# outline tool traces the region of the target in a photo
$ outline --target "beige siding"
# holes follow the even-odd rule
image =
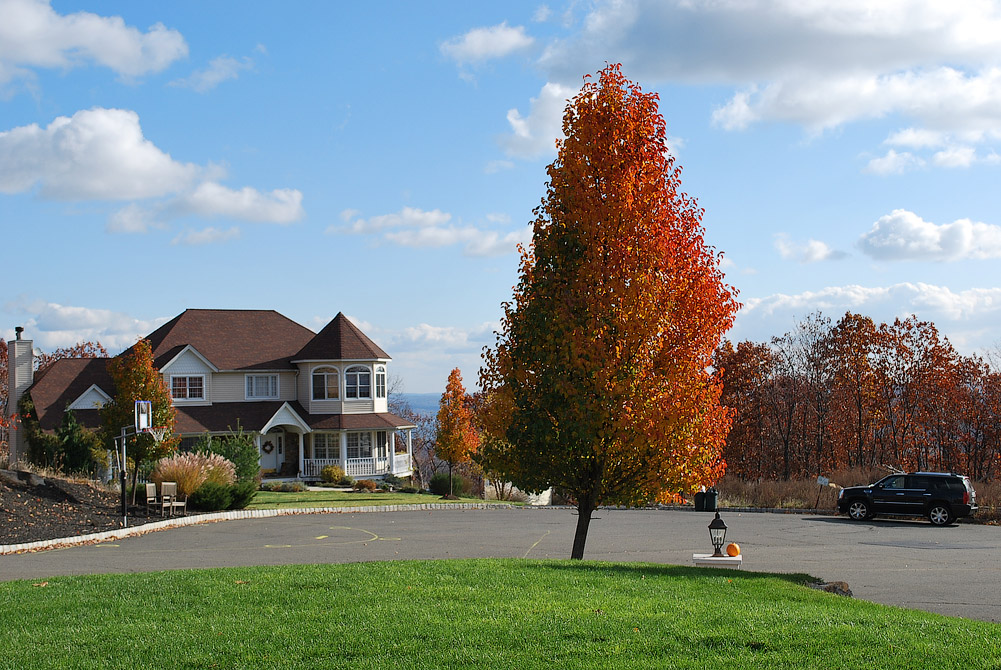
[[[355,414],[370,413],[374,412],[374,402],[369,399],[364,400],[354,400],[346,401],[343,403],[342,414]]]
[[[278,400],[289,401],[296,399],[296,375],[293,371],[277,373],[267,372],[253,373],[241,372],[224,372],[215,374],[213,402],[242,402],[249,401],[246,397],[246,378],[248,374],[259,374],[263,375],[278,374],[279,380],[279,396]]]
[[[190,351],[186,351],[161,371],[169,389],[171,385],[171,376],[203,376],[204,380],[203,384],[204,400],[175,400],[174,405],[207,405],[213,403],[213,374],[211,370],[200,358]]]

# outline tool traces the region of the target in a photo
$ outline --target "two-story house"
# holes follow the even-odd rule
[[[387,367],[391,358],[341,313],[317,334],[272,310],[217,310],[189,309],[148,335],[156,365],[170,389],[177,416],[175,432],[182,436],[182,447],[190,446],[206,434],[227,434],[238,427],[255,434],[263,472],[316,480],[325,465],[339,465],[352,477],[379,478],[389,474],[403,477],[412,474],[412,424],[388,411]],[[99,426],[98,408],[115,396],[105,359],[63,359],[49,366],[34,379],[23,378],[31,373],[31,341],[19,339],[9,342],[9,395],[13,407],[22,393],[30,393],[42,430],[55,431],[68,408],[85,427]],[[24,450],[17,431],[12,431],[12,457]]]

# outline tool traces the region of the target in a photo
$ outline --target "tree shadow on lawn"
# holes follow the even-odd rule
[[[538,565],[544,568],[559,571],[596,572],[624,577],[639,577],[702,578],[708,576],[723,576],[729,579],[745,581],[767,579],[777,579],[802,586],[819,583],[823,581],[806,573],[775,573],[732,570],[710,567],[696,567],[642,563],[623,563],[576,561],[564,562],[538,561]]]

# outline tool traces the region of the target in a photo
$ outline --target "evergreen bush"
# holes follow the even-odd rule
[[[218,511],[228,509],[232,502],[232,486],[208,480],[204,482],[188,499],[187,504],[194,509],[204,511]]]
[[[433,495],[445,496],[450,493],[449,484],[449,473],[441,472],[433,475],[429,483],[429,489]],[[452,493],[457,496],[462,495],[468,488],[468,484],[466,480],[458,474],[452,474]]]

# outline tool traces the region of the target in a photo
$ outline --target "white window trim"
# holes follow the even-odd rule
[[[347,455],[348,459],[357,458],[371,458],[374,454],[375,446],[373,442],[371,431],[353,431],[347,433]],[[351,456],[351,441],[352,437],[356,437],[357,441],[356,448],[359,454],[355,456]],[[367,437],[368,456],[361,455],[362,447],[362,436]]]
[[[176,403],[193,402],[203,402],[207,400],[206,385],[205,380],[207,375],[201,374],[179,374],[175,375],[170,375],[169,386],[172,402]],[[183,378],[187,379],[200,378],[202,381],[202,397],[193,397],[177,398],[173,396],[173,392],[174,386],[172,381],[176,378]],[[190,390],[190,384],[187,384],[187,390]]]
[[[344,396],[344,400],[348,402],[361,401],[370,401],[374,399],[373,378],[372,366],[356,364],[348,367],[344,370],[344,382],[343,386]],[[356,368],[364,369],[368,374],[369,383],[368,384],[369,394],[365,396],[348,397],[348,376],[349,372]]]
[[[335,431],[320,431],[312,433],[312,440],[311,451],[313,459],[333,459],[340,460],[340,433]],[[316,443],[316,438],[322,435],[326,441],[333,442],[332,446],[328,444],[325,448],[326,456],[321,458],[316,455],[317,444]],[[329,455],[332,448],[335,455]]]
[[[246,373],[244,382],[245,400],[251,401],[254,400],[275,400],[280,399],[281,389],[280,376],[275,373],[270,373],[258,374]],[[266,377],[274,380],[274,395],[262,396],[248,394],[248,382],[252,379],[260,377]],[[269,387],[272,385],[269,381]],[[254,384],[256,388],[256,380]]]
[[[374,384],[375,390],[374,397],[377,399],[385,399],[388,394],[388,378],[386,366],[381,364],[375,366],[374,375]],[[381,386],[380,383],[380,376],[381,378]]]
[[[342,373],[341,369],[337,366],[329,364],[318,365],[311,369],[310,374],[310,401],[315,402],[340,401],[344,390],[341,386]],[[315,398],[314,389],[314,375],[319,374],[329,375],[336,372],[337,388],[338,397],[334,398],[325,397],[320,399]],[[322,372],[326,370],[329,372]]]

